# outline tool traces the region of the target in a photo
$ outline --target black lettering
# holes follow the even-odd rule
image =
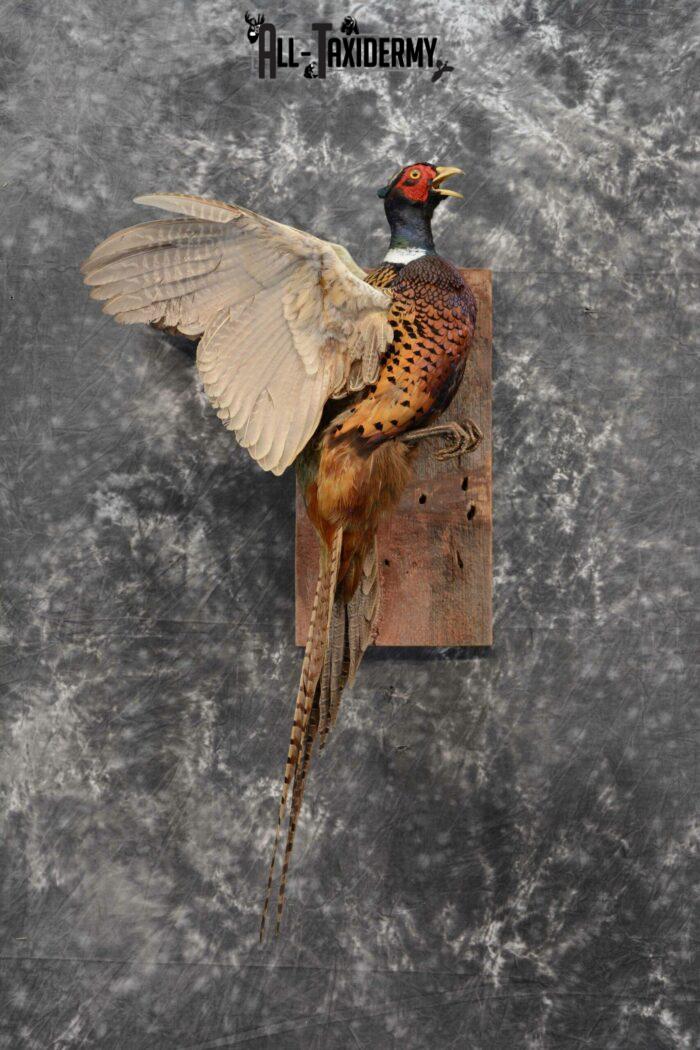
[[[332,23],[322,22],[320,23],[312,23],[312,31],[317,35],[317,48],[318,76],[322,79],[326,78],[327,56],[326,38],[333,28]]]
[[[425,46],[427,53],[427,60],[428,67],[433,67],[433,63],[434,55],[437,44],[437,38],[424,38],[425,42]]]
[[[275,79],[277,70],[276,53],[276,30],[273,24],[268,23],[264,23],[260,26],[259,45],[259,78],[265,79],[265,63],[269,62],[269,75],[271,79]]]
[[[329,67],[341,67],[341,39],[332,36],[328,41],[327,46],[327,61]]]
[[[394,68],[399,67],[403,67],[404,63],[404,59],[403,55],[404,51],[404,40],[401,38],[392,38],[391,64]]]
[[[409,38],[406,41],[406,65],[411,66],[418,64],[422,65],[422,41]]]
[[[375,67],[377,63],[377,42],[375,38],[363,38],[363,65],[367,68]]]
[[[380,38],[379,43],[379,64],[381,68],[385,68],[389,66],[389,54],[390,42],[389,38]]]
[[[354,51],[356,40],[357,39],[353,37],[343,39],[344,51],[343,60],[342,62],[343,68],[348,67],[354,68],[356,64],[355,59]]]

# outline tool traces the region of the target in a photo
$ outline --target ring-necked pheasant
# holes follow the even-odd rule
[[[436,255],[430,225],[435,207],[448,196],[462,197],[442,184],[460,169],[420,163],[402,168],[380,192],[391,229],[390,248],[381,266],[365,275],[345,249],[238,207],[187,195],[165,193],[138,197],[136,202],[185,216],[147,222],[114,234],[97,247],[83,265],[85,280],[105,311],[123,323],[144,322],[198,339],[197,366],[206,392],[221,419],[262,467],[278,475],[295,461],[311,519],[321,538],[320,570],[296,701],[260,933],[262,938],[273,882],[275,861],[291,791],[289,823],[277,905],[277,930],[281,919],[289,861],[314,743],[322,745],[336,718],[343,688],[352,681],[376,626],[380,593],[375,535],[380,518],[395,506],[408,479],[414,443],[421,437],[450,434],[454,443],[437,454],[445,457],[473,449],[481,437],[476,425],[428,425],[450,402],[461,380],[477,317],[474,297],[455,266]]]

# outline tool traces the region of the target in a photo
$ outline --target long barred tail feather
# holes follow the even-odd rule
[[[374,639],[378,618],[380,585],[375,534],[380,520],[396,506],[408,479],[415,448],[398,441],[385,441],[370,451],[358,451],[353,442],[337,440],[338,422],[354,412],[354,406],[321,425],[318,440],[311,442],[297,460],[297,472],[308,514],[322,541],[320,568],[296,701],[260,927],[261,941],[264,935],[270,905],[276,862],[291,789],[292,795],[284,856],[277,900],[277,930],[282,914],[290,859],[314,746],[318,736],[321,750],[338,715],[343,688],[353,680],[365,650]]]
[[[374,639],[379,613],[380,587],[376,538],[363,555],[362,568],[358,588],[348,601],[337,595],[333,607],[329,641],[320,683],[319,751],[324,749],[330,731],[336,721],[344,688],[353,681],[364,652]]]
[[[319,724],[319,710],[318,703],[314,702],[310,715],[299,763],[296,768],[292,793],[292,799],[286,844],[278,894],[275,933],[279,934],[284,906],[289,865],[295,837],[298,820],[301,810],[308,772],[310,766],[313,748]]]
[[[271,895],[277,854],[287,807],[290,786],[293,779],[296,784],[302,763],[303,751],[307,736],[311,712],[327,649],[331,617],[340,561],[343,532],[339,527],[332,537],[330,549],[322,549],[319,576],[310,621],[288,749],[274,841],[260,926],[260,941],[263,939]],[[281,882],[278,903],[278,927],[284,902],[284,886]],[[291,849],[288,836],[288,849],[285,855],[283,876],[285,883]],[[300,780],[300,800],[303,793]]]
[[[325,730],[324,728],[329,718],[331,661],[329,656],[336,642],[336,636],[338,632],[336,608],[339,600],[336,595],[331,614],[331,621],[328,640],[328,645],[318,689],[318,705],[319,723],[322,743]]]
[[[323,671],[320,683],[319,716],[320,750],[324,748],[330,725],[331,710],[346,682],[347,624],[347,605],[342,596],[337,595],[334,602],[331,618],[331,626],[329,634],[329,642],[325,658]]]
[[[376,536],[373,543],[365,553],[363,560],[362,573],[358,590],[348,608],[348,684],[352,684],[365,651],[373,641],[375,636],[379,617],[381,594],[377,543]]]

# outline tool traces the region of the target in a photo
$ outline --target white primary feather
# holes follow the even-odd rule
[[[326,400],[366,386],[376,377],[380,357],[392,335],[387,322],[390,295],[365,283],[363,272],[344,248],[235,206],[181,194],[155,194],[136,198],[136,202],[181,214],[183,218],[147,222],[112,235],[98,246],[82,266],[92,297],[104,302],[103,309],[122,323],[155,322],[201,338],[196,362],[205,391],[220,418],[262,467],[279,475],[293,461],[317,429]]]

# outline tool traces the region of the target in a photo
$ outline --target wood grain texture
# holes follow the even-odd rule
[[[492,271],[461,269],[478,302],[477,327],[464,378],[455,399],[438,422],[475,420],[485,436],[476,452],[441,463],[432,455],[440,446],[440,439],[427,439],[420,443],[412,478],[395,513],[381,526],[378,537],[382,580],[382,601],[377,646],[487,646],[492,644],[492,443],[491,418],[492,312]],[[305,644],[311,603],[318,569],[318,540],[305,512],[301,492],[297,486],[296,505],[296,642]]]

